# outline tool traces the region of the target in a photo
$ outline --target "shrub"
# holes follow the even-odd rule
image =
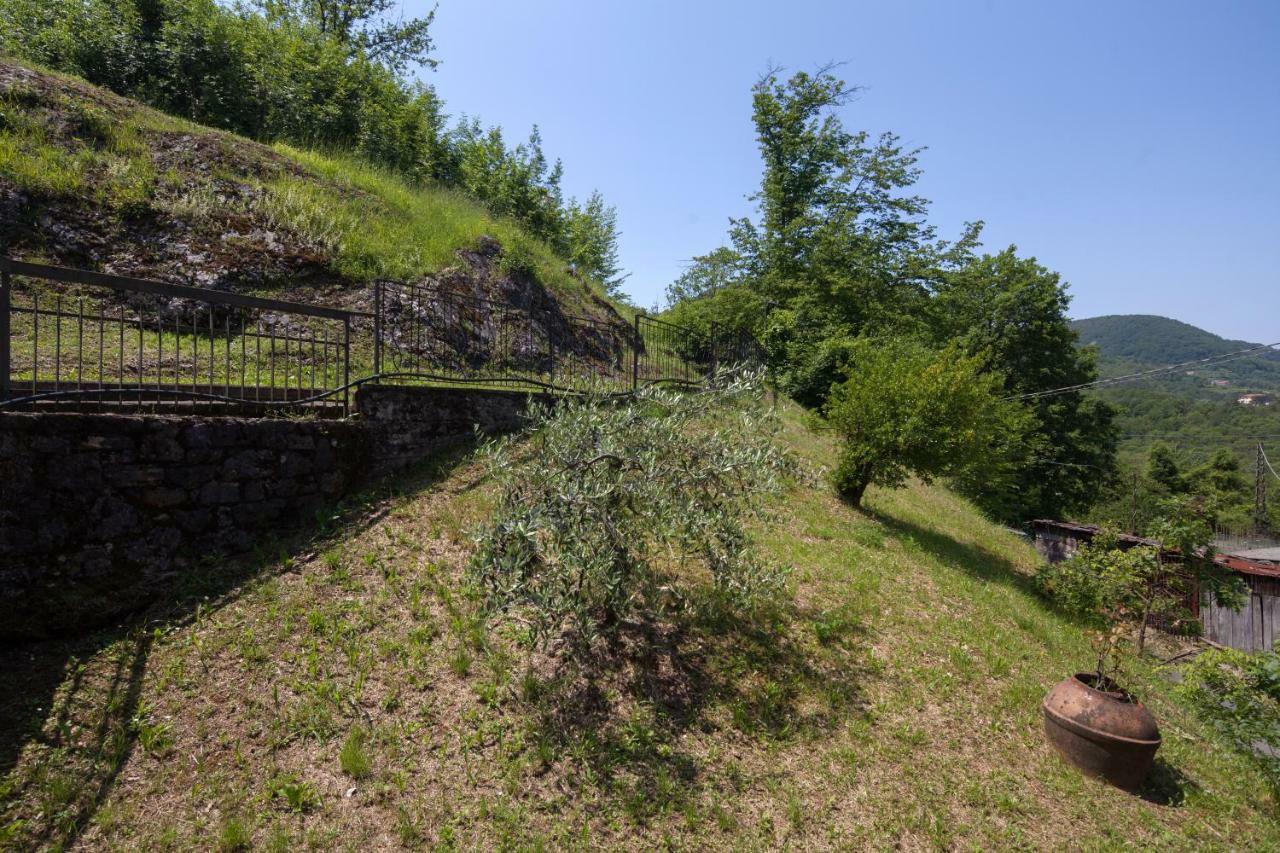
[[[1273,788],[1280,793],[1280,656],[1275,651],[1247,653],[1231,649],[1208,649],[1182,670],[1184,677],[1178,691],[1190,701],[1200,715],[1232,743],[1234,747],[1251,756],[1259,765]]]
[[[1068,560],[1040,567],[1036,577],[1037,587],[1066,611],[1089,616],[1107,625],[1109,630],[1096,639],[1098,677],[1115,679],[1123,655],[1125,638],[1136,631],[1135,652],[1144,652],[1147,629],[1156,624],[1171,630],[1196,629],[1199,624],[1188,605],[1196,595],[1207,592],[1225,606],[1238,608],[1245,598],[1242,581],[1212,561],[1212,551],[1206,544],[1213,533],[1193,503],[1184,499],[1165,502],[1162,517],[1152,529],[1158,545],[1120,549],[1116,533],[1105,530]]]
[[[487,468],[502,490],[496,510],[482,533],[470,568],[490,612],[513,612],[529,624],[535,643],[564,637],[575,641],[580,649],[629,620],[655,620],[691,603],[694,591],[710,588],[713,600],[734,607],[749,607],[774,596],[784,585],[785,572],[756,558],[745,522],[759,508],[761,496],[777,489],[785,462],[775,440],[778,422],[764,402],[760,375],[723,373],[703,393],[683,393],[649,387],[625,403],[600,396],[534,409],[531,444],[525,446],[508,437],[486,447]]]

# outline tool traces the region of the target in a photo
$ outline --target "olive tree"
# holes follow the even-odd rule
[[[717,601],[746,608],[778,593],[784,586],[785,572],[756,556],[746,521],[761,509],[761,497],[777,489],[787,461],[776,440],[779,421],[764,402],[760,375],[724,373],[699,394],[647,387],[627,401],[597,395],[533,409],[528,443],[512,436],[488,443],[484,456],[500,491],[496,509],[480,533],[470,572],[489,609],[525,621],[537,643],[566,639],[579,650],[631,620],[648,621],[672,614],[693,599],[693,590],[710,587]]]

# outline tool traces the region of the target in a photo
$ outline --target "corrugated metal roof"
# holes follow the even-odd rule
[[[1267,561],[1280,563],[1280,547],[1274,547],[1272,548],[1267,548],[1243,550],[1233,550],[1226,552],[1234,556],[1246,559],[1253,560]]]
[[[1214,559],[1217,563],[1242,574],[1266,577],[1280,577],[1280,548],[1271,548],[1229,553],[1216,553]],[[1055,529],[1063,533],[1081,533],[1091,537],[1099,531],[1098,526],[1044,519],[1032,521],[1033,527]],[[1157,541],[1121,534],[1117,537],[1123,543],[1157,546]]]

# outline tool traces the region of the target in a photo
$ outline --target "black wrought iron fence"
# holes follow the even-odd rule
[[[639,313],[635,320],[635,346],[633,352],[633,386],[656,382],[670,382],[686,384],[699,384],[714,367],[712,338],[697,333],[693,330]]]
[[[619,317],[595,318],[564,313],[554,304],[526,308],[436,286],[382,282],[374,285],[372,312],[351,311],[16,261],[0,257],[0,408],[13,409],[85,404],[107,411],[158,407],[177,412],[278,411],[349,412],[352,389],[365,382],[452,384],[529,388],[568,393],[595,391],[624,393],[657,381],[699,386],[719,365],[760,360],[759,346],[748,335],[703,334],[639,313],[631,323]]]
[[[0,261],[0,382],[0,401],[8,408],[94,403],[104,411],[144,405],[220,411],[228,407],[346,409],[349,395],[352,312],[92,272],[5,260]]]
[[[382,283],[375,285],[374,374],[384,381],[413,382],[455,382],[501,386],[533,386],[562,391],[627,390],[631,382],[632,329],[626,323],[567,314],[553,308],[525,309],[434,286]]]

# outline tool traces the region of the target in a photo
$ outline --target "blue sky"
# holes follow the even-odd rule
[[[650,306],[690,258],[723,243],[728,217],[746,214],[760,172],[750,115],[750,86],[769,64],[807,70],[830,60],[844,62],[840,75],[865,91],[840,114],[850,129],[893,130],[910,144],[926,146],[920,192],[933,201],[932,218],[944,235],[956,234],[965,220],[984,219],[989,250],[1014,243],[1071,282],[1072,316],[1149,312],[1175,317],[1227,336],[1261,342],[1280,341],[1280,2],[1040,3],[1018,2],[541,2],[440,0],[435,30],[441,67],[423,75],[445,97],[451,114],[472,113],[522,139],[536,121],[549,154],[564,159],[566,192],[583,197],[596,187],[619,209],[622,259],[631,276],[625,287],[642,306]]]

